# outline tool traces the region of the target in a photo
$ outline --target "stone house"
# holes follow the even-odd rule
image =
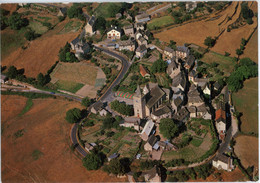
[[[175,56],[175,52],[172,48],[168,47],[165,47],[164,52],[163,51],[164,55],[165,55],[171,58],[174,56]]]
[[[89,52],[90,51],[90,47],[88,43],[79,43],[81,44],[77,44],[75,47],[75,53],[76,51],[75,56],[79,59],[81,59],[81,56]]]
[[[116,15],[116,19],[120,19],[122,16],[122,14],[121,13],[117,13]]]
[[[125,40],[127,41],[120,41],[118,44],[119,47],[118,47],[120,51],[123,50],[125,50],[134,51],[136,47],[134,42],[130,40]]]
[[[173,115],[173,119],[174,119],[176,120],[184,123],[189,119],[190,115],[189,111],[185,108],[187,107],[183,107]]]
[[[135,17],[135,21],[138,23],[142,22],[146,22],[150,21],[150,16],[148,14],[144,13],[136,16]]]
[[[219,108],[221,109],[216,110],[215,117],[216,124],[216,128],[219,134],[225,134],[226,132],[226,113],[223,109]]]
[[[146,144],[144,146],[144,150],[147,151],[152,151],[153,150],[153,146],[155,145],[158,140],[156,137],[157,136],[151,135],[148,139]]]
[[[166,71],[168,75],[172,78],[174,78],[179,74],[181,73],[181,68],[177,62],[175,61],[176,59],[177,58],[173,57],[172,56],[170,64],[168,66]]]
[[[148,120],[150,121],[147,121],[140,135],[143,140],[146,141],[148,140],[149,136],[150,136],[153,129],[155,125],[153,121],[152,120]]]
[[[142,76],[142,77],[146,78],[150,78],[150,75],[146,68],[141,64],[139,65],[140,73]]]
[[[204,104],[204,102],[201,97],[199,91],[198,92],[197,87],[193,84],[192,84],[188,93],[188,104],[189,108],[191,106],[195,106],[197,107],[203,104]]]
[[[159,122],[162,118],[171,118],[172,116],[172,111],[167,105],[163,105],[151,113],[151,118],[155,121]]]
[[[60,9],[59,7],[57,16],[66,16],[67,10],[67,8],[65,7],[61,8]]]
[[[188,80],[192,82],[194,82],[194,81],[197,76],[196,71],[195,70],[191,70],[188,75]]]
[[[75,50],[77,45],[80,44],[82,44],[82,42],[79,38],[78,36],[77,38],[76,38],[70,42],[71,48],[73,50]]]
[[[184,46],[177,46],[176,53],[176,57],[179,58],[184,59],[188,57],[186,56],[188,56],[190,52],[188,47]]]
[[[145,23],[141,22],[137,23],[139,22],[135,23],[135,27],[137,31],[140,30],[144,30],[145,28]]]
[[[85,30],[86,34],[90,35],[91,37],[94,33],[95,35],[95,31],[94,28],[95,22],[96,20],[94,15],[93,14],[87,23],[85,27]]]
[[[184,92],[186,89],[187,83],[185,75],[183,72],[179,72],[173,79],[172,77],[172,86],[175,87],[179,88],[180,89]]]
[[[132,24],[128,25],[127,25],[123,27],[123,28],[125,35],[129,36],[134,37],[134,28]]]
[[[2,74],[1,75],[1,83],[4,84],[8,79],[8,77]]]
[[[173,99],[171,103],[172,109],[176,112],[180,110],[182,106],[184,101],[183,102],[183,97],[178,96],[177,98]]]
[[[140,45],[136,50],[136,56],[141,58],[147,53],[147,49],[145,45]]]
[[[161,182],[161,172],[159,167],[157,166],[153,166],[155,167],[150,170],[146,172],[144,172],[143,171],[142,176],[144,176],[145,181],[148,182]]]
[[[147,40],[145,40],[141,35],[137,40],[138,45],[145,45],[147,48]]]
[[[194,65],[195,61],[195,57],[192,55],[188,55],[185,63],[184,66],[185,69],[190,70]]]
[[[232,171],[234,169],[233,160],[231,157],[227,157],[227,156],[223,154],[220,154],[214,158],[212,162],[212,165],[216,168],[220,170],[222,169],[228,171]]]
[[[103,103],[99,101],[97,102],[92,106],[91,111],[92,113],[97,114],[103,109]]]
[[[186,6],[186,11],[191,11],[195,9],[196,7],[197,9],[197,2],[193,1],[195,2],[186,2],[185,8]]]
[[[107,34],[107,38],[110,39],[114,40],[119,39],[121,38],[122,30],[116,26],[110,26],[112,27],[108,30]]]

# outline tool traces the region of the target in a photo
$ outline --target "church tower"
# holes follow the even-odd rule
[[[145,110],[145,104],[146,106],[145,98],[142,93],[139,85],[138,84],[137,89],[133,97],[134,111],[134,115],[137,117],[141,118],[141,119],[145,117],[146,117]]]

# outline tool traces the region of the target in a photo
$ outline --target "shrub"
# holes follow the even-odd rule
[[[74,109],[71,109],[66,112],[66,117],[65,119],[70,123],[74,123],[79,122],[79,121],[82,117],[82,115],[80,109],[76,108],[72,108]]]

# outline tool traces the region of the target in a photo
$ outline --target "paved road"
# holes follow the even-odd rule
[[[119,84],[128,70],[130,66],[130,63],[123,57],[113,52],[103,48],[97,47],[95,46],[96,49],[100,50],[105,53],[117,59],[121,60],[122,64],[122,68],[119,74],[115,80],[110,86],[106,92],[100,97],[98,101],[106,102],[110,102],[111,98],[113,95],[112,89],[118,84]],[[78,124],[74,124],[71,130],[71,139],[74,146],[77,151],[84,157],[88,154],[87,153],[85,149],[79,144],[77,137],[78,128]],[[89,108],[91,108],[90,106]]]

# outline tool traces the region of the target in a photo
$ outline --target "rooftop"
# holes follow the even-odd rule
[[[145,52],[143,51],[147,50],[146,46],[142,44],[142,45],[139,46],[136,50],[136,52]]]
[[[169,47],[165,47],[164,51],[171,53],[172,53],[176,52],[171,48]]]
[[[152,120],[148,120],[150,121],[147,121],[141,133],[141,134],[145,133],[148,137],[149,136],[155,124],[154,123]]]
[[[146,104],[148,108],[150,108],[154,106],[154,104],[158,102],[158,100],[160,100],[165,94],[159,87],[157,84],[155,87],[151,88],[149,95],[146,97],[148,97],[147,100],[147,104]]]
[[[168,106],[167,106],[165,105],[159,108],[153,112],[153,115],[158,116],[158,117],[164,114],[166,114],[172,111],[171,110]]]
[[[146,68],[141,64],[139,65],[140,73],[144,78],[146,74],[149,74]]]

